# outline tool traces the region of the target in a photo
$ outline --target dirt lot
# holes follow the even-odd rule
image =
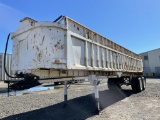
[[[140,93],[132,93],[130,86],[126,87],[127,86],[122,86],[124,90],[123,91],[115,92],[109,91],[106,83],[101,83],[99,87],[100,91],[100,104],[102,109],[99,115],[97,114],[96,109],[95,101],[93,91],[93,87],[88,84],[90,83],[82,83],[79,85],[71,85],[68,90],[68,105],[64,107],[63,98],[63,86],[57,86],[55,90],[50,90],[28,94],[16,97],[17,96],[7,97],[0,97],[0,119],[9,120],[21,119],[26,120],[65,120],[81,120],[85,119],[92,120],[149,120],[160,120],[160,79],[147,79],[147,86],[146,90]],[[0,93],[5,92],[5,86],[1,87],[2,83],[0,85]]]

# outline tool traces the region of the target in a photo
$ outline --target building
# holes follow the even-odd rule
[[[10,78],[5,74],[4,67],[4,53],[0,53],[0,80],[9,80]],[[12,74],[11,67],[11,63],[12,61],[11,60],[12,54],[6,54],[6,68],[9,74],[11,75]]]
[[[160,76],[160,48],[158,49],[152,50],[147,52],[141,53],[140,56],[142,57],[144,70],[144,75],[147,76]]]

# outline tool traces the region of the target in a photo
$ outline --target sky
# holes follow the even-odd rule
[[[19,24],[19,21],[25,17],[29,17],[34,19],[38,21],[53,21],[62,14],[69,17],[83,25],[118,44],[138,54],[144,52],[159,48],[160,48],[160,0],[58,0],[0,0],[0,52],[4,52],[7,35],[11,32],[15,32]],[[12,53],[12,40],[10,40],[8,48],[8,53]]]

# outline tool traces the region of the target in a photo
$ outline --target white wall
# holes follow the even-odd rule
[[[160,49],[156,49],[158,50],[149,51],[148,53],[149,59],[149,63],[151,71],[153,71],[155,74],[155,67],[160,67],[160,58],[159,60],[160,54]]]
[[[145,52],[140,54],[142,58],[143,62],[144,72],[145,76],[148,72],[148,76],[150,73],[156,73],[155,69],[156,67],[160,67],[160,48],[158,49],[156,49],[151,51]],[[144,56],[148,56],[148,60],[144,60]]]

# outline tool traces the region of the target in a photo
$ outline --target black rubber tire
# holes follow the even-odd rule
[[[60,83],[58,82],[54,82],[54,85],[58,85]]]
[[[109,90],[116,90],[121,89],[121,87],[118,83],[117,80],[118,82],[118,78],[109,78],[108,81],[108,86]]]
[[[132,90],[136,92],[141,92],[143,89],[142,77],[134,77],[133,79],[132,77],[131,84]]]
[[[147,78],[143,77],[142,78],[143,90],[147,89],[146,88],[146,79]]]
[[[61,81],[60,84],[63,85],[64,83],[64,81]]]

